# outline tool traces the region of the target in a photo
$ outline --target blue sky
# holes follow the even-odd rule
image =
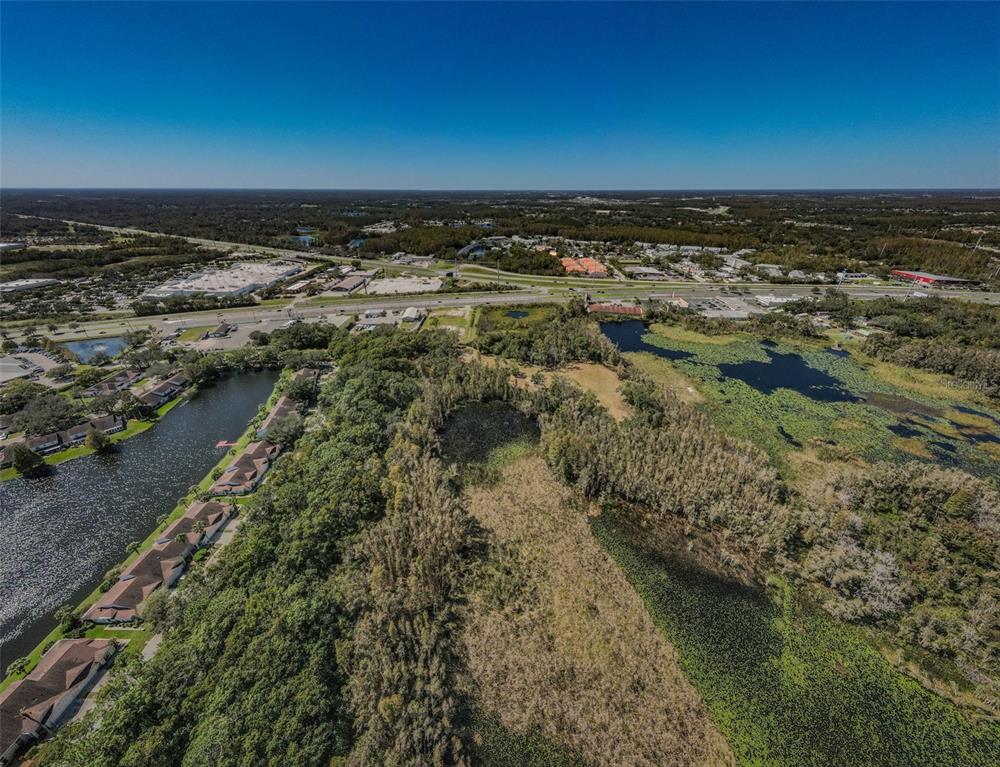
[[[0,184],[8,186],[218,187],[501,189],[1000,187],[1000,4],[750,4],[629,4],[33,3],[3,2],[0,8]]]

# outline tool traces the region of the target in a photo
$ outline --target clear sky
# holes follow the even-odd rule
[[[464,189],[566,189],[1000,187],[1000,3],[599,4],[61,3],[3,2],[0,6],[0,182],[5,186],[232,187]]]

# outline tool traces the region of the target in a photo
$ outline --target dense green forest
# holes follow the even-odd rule
[[[101,694],[104,703],[41,750],[39,764],[100,765],[246,764],[447,765],[521,763],[578,764],[578,746],[604,765],[587,741],[554,744],[534,730],[513,730],[481,713],[466,677],[486,672],[464,634],[470,596],[495,578],[485,598],[506,600],[528,591],[506,549],[487,539],[466,504],[473,484],[504,482],[502,472],[460,468],[488,456],[460,446],[491,438],[486,419],[450,420],[470,402],[504,402],[540,427],[536,449],[510,429],[510,438],[539,455],[570,496],[602,512],[591,523],[598,541],[628,576],[741,764],[851,765],[986,765],[1000,756],[1000,727],[971,718],[896,670],[875,650],[865,631],[875,628],[946,662],[964,664],[984,701],[996,676],[995,595],[988,583],[997,566],[997,488],[956,471],[887,465],[838,477],[824,496],[803,497],[788,486],[759,448],[724,436],[707,418],[628,365],[578,310],[543,308],[524,318],[484,312],[481,351],[547,366],[588,359],[617,366],[633,416],[616,423],[594,397],[557,375],[547,386],[518,387],[508,365],[473,362],[450,333],[382,332],[357,336],[315,325],[279,331],[237,355],[205,355],[183,361],[195,376],[211,376],[242,363],[295,364],[326,356],[338,366],[318,397],[322,423],[279,459],[268,482],[242,508],[241,530],[212,567],[197,570],[146,618],[165,638],[151,661],[127,660]],[[678,543],[723,580],[740,580],[736,602],[705,578],[661,565]],[[457,423],[472,434],[441,446]],[[701,593],[712,614],[691,606]],[[482,750],[492,742],[503,752],[495,758]]]
[[[1000,307],[988,304],[955,301],[934,297],[899,300],[884,298],[868,301],[852,300],[843,292],[831,290],[815,301],[799,301],[786,305],[786,313],[829,313],[842,327],[853,328],[861,319],[877,331],[866,339],[862,347],[865,353],[888,362],[952,375],[993,397],[1000,397]]]
[[[919,194],[859,194],[705,195],[692,199],[682,194],[615,193],[613,199],[587,202],[572,194],[491,193],[263,192],[250,193],[153,191],[92,195],[27,195],[16,190],[3,192],[3,208],[11,213],[55,217],[256,245],[293,246],[296,227],[310,227],[320,249],[334,251],[359,238],[364,253],[390,253],[400,250],[446,258],[484,235],[483,220],[490,233],[499,235],[552,236],[609,243],[628,250],[636,241],[756,249],[752,262],[775,263],[810,272],[830,272],[845,268],[886,275],[891,268],[921,269],[976,281],[997,280],[995,248],[1000,247],[1000,233],[995,229],[996,200],[957,193]],[[387,220],[409,226],[387,235],[367,236],[362,227]],[[26,223],[11,216],[10,236],[29,232]]]

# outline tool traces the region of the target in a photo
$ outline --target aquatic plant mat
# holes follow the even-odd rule
[[[763,589],[705,567],[665,543],[677,535],[658,536],[631,526],[623,517],[607,511],[590,522],[595,536],[621,567],[646,604],[656,624],[677,651],[683,671],[698,690],[715,723],[726,736],[739,764],[775,767],[913,767],[984,767],[1000,760],[1000,722],[973,722],[956,707],[893,668],[866,640],[862,630],[837,622],[797,597],[790,586],[778,586],[773,596]]]
[[[703,410],[727,433],[756,442],[786,468],[796,465],[795,454],[807,454],[817,463],[839,460],[920,460],[959,468],[982,477],[996,472],[1000,454],[1000,414],[987,404],[962,405],[969,400],[969,392],[955,390],[953,399],[928,396],[926,391],[948,394],[943,385],[934,390],[924,381],[922,386],[906,389],[887,381],[904,379],[880,374],[882,364],[858,354],[825,348],[817,344],[799,346],[763,341],[748,336],[726,337],[725,344],[707,336],[700,342],[697,333],[675,333],[668,326],[655,325],[639,330],[641,337],[624,339],[635,351],[628,356],[655,379],[657,366],[649,362],[662,355],[656,364],[678,371],[664,376],[664,383],[676,389],[679,375],[695,383],[704,399]]]

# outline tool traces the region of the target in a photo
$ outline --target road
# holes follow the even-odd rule
[[[719,297],[738,291],[743,294],[809,297],[831,285],[760,284],[756,283],[723,284],[626,280],[595,280],[527,275],[499,271],[501,280],[520,289],[512,291],[445,294],[435,293],[404,296],[360,296],[328,298],[291,299],[279,306],[266,305],[151,317],[126,317],[82,323],[71,331],[61,327],[60,340],[118,334],[128,329],[147,328],[166,334],[185,328],[217,324],[222,321],[238,325],[254,324],[266,331],[274,329],[294,315],[305,320],[316,320],[336,314],[363,312],[368,309],[437,308],[521,303],[528,304],[565,302],[586,292],[595,300],[694,298]],[[191,244],[226,251],[244,249],[281,257],[321,259],[333,262],[350,262],[350,258],[295,250],[191,237],[180,237]],[[839,285],[839,289],[857,299],[868,300],[884,297],[908,297],[915,289],[906,285]],[[924,292],[960,300],[1000,305],[1000,293],[952,290],[925,290]],[[463,277],[491,283],[499,273],[483,265],[457,265],[436,271],[458,271]],[[122,235],[175,236],[152,231],[58,219],[44,219],[92,227]],[[392,262],[367,259],[368,266],[401,266]],[[436,270],[406,267],[410,271],[428,273]]]

